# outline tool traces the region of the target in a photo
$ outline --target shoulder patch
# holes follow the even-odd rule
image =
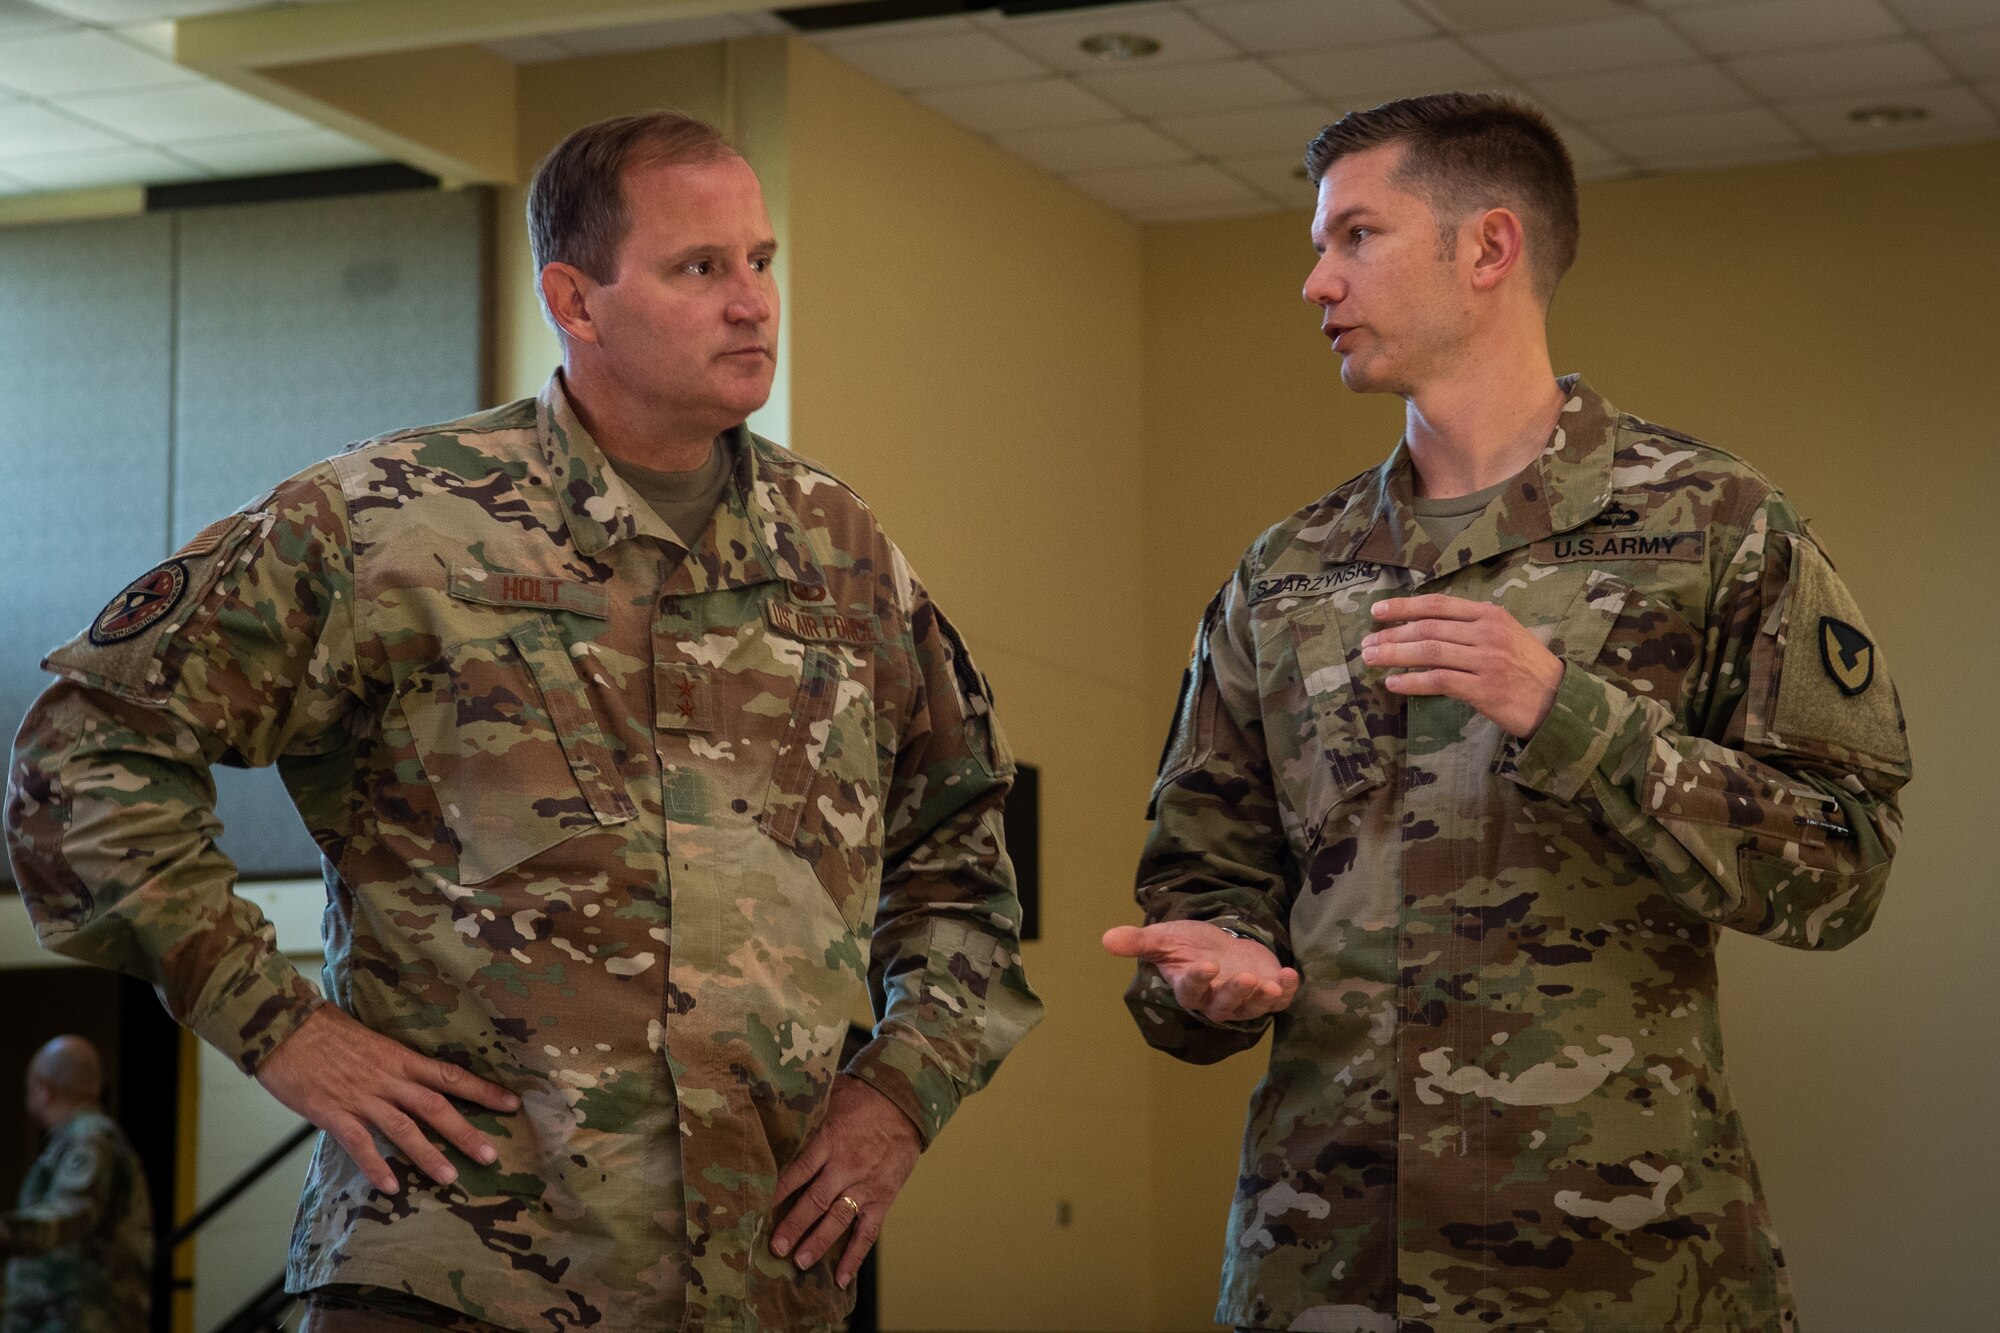
[[[1822,664],[1842,693],[1851,697],[1865,693],[1874,679],[1874,646],[1865,634],[1853,625],[1831,616],[1821,616],[1819,623],[1819,645]]]
[[[119,643],[137,636],[167,616],[182,600],[188,585],[188,569],[179,559],[170,559],[141,576],[115,595],[93,622],[88,633],[90,642],[101,647]]]

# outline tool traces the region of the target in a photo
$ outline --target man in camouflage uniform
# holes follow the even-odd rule
[[[141,1333],[148,1328],[153,1230],[152,1208],[143,1169],[119,1126],[102,1110],[102,1065],[94,1046],[79,1036],[63,1036],[46,1043],[31,1061],[27,1078],[26,1110],[48,1135],[23,1184],[16,1210],[0,1216],[0,1257],[6,1260],[4,1315],[0,1315],[0,1333]]]
[[[1910,772],[1899,704],[1857,607],[1791,505],[1756,471],[1717,449],[1619,412],[1577,378],[1554,379],[1544,336],[1547,301],[1576,251],[1576,192],[1566,152],[1540,116],[1496,97],[1442,94],[1353,113],[1315,139],[1306,159],[1320,192],[1312,235],[1321,257],[1306,285],[1351,388],[1405,396],[1408,430],[1388,460],[1277,525],[1254,544],[1204,616],[1161,775],[1137,892],[1150,926],[1109,931],[1107,947],[1143,960],[1128,1001],[1148,1042],[1186,1061],[1212,1063],[1274,1034],[1269,1075],[1252,1098],[1217,1319],[1240,1327],[1336,1333],[1775,1333],[1795,1327],[1789,1284],[1722,1066],[1714,951],[1725,927],[1799,948],[1837,949],[1871,924],[1901,830],[1894,798]]]
[[[565,341],[564,367],[534,400],[368,443],[299,474],[138,580],[46,665],[62,677],[30,713],[17,749],[6,816],[17,873],[45,945],[153,980],[177,1016],[323,1129],[294,1237],[288,1283],[313,1294],[312,1328],[824,1329],[851,1308],[850,1280],[919,1153],[1041,1012],[1020,971],[1017,903],[1000,818],[1013,767],[964,644],[865,506],[832,476],[743,428],[770,391],[777,325],[772,233],[754,173],[709,126],[659,112],[578,130],[537,171],[529,210],[544,299]],[[326,1003],[293,971],[215,847],[209,764],[276,764],[326,860]],[[843,1057],[849,1017],[873,993],[873,1040]]]

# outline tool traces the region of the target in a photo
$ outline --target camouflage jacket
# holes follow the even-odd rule
[[[1444,550],[1414,523],[1408,449],[1276,526],[1254,545],[1205,618],[1156,796],[1137,894],[1149,920],[1212,919],[1263,941],[1303,975],[1290,1009],[1256,1024],[1210,1025],[1179,1009],[1158,973],[1142,968],[1127,999],[1149,1043],[1195,1063],[1218,1060],[1274,1033],[1269,1074],[1252,1099],[1222,1281],[1220,1323],[1332,1333],[1774,1333],[1794,1327],[1789,1287],[1722,1065],[1714,950],[1724,927],[1804,949],[1839,948],[1871,924],[1901,830],[1894,798],[1910,772],[1898,699],[1852,599],[1786,499],[1744,464],[1706,445],[1630,417],[1575,381],[1551,445]],[[1566,663],[1551,715],[1523,742],[1452,698],[1397,696],[1358,654],[1373,602],[1419,590],[1501,604]]]
[[[55,1126],[22,1185],[17,1210],[0,1218],[0,1256],[6,1256],[5,1307],[0,1333],[143,1333],[148,1327],[154,1216],[142,1167],[118,1125],[101,1111],[85,1108]]]
[[[631,497],[576,419],[558,375],[537,399],[363,445],[296,476],[141,578],[45,665],[62,675],[27,717],[12,771],[7,821],[18,878],[46,946],[154,980],[176,1016],[250,1070],[320,1003],[253,908],[231,894],[233,867],[215,847],[209,764],[276,765],[325,859],[326,996],[371,1028],[518,1091],[522,1112],[472,1117],[501,1147],[491,1167],[451,1154],[458,1182],[439,1188],[400,1161],[405,1190],[383,1196],[323,1137],[308,1179],[288,1274],[294,1290],[335,1283],[393,1288],[513,1329],[572,1324],[603,1330],[814,1328],[837,1322],[853,1299],[832,1282],[834,1254],[802,1276],[768,1252],[776,1175],[822,1118],[851,1014],[874,998],[874,1037],[843,1066],[893,1099],[929,1141],[1041,1012],[1020,970],[1017,902],[1000,819],[1013,768],[966,648],[857,496],[816,467],[739,429],[734,482],[692,552]]]

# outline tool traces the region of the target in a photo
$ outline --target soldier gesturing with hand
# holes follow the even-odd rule
[[[1104,932],[1102,943],[1110,953],[1151,963],[1168,982],[1178,1005],[1212,1023],[1240,1022],[1259,1018],[1287,1008],[1296,992],[1299,978],[1296,969],[1282,965],[1272,951],[1256,941],[1205,921],[1171,921],[1144,927],[1118,926]]]
[[[1840,947],[1870,927],[1902,829],[1896,798],[1911,769],[1900,707],[1854,601],[1784,495],[1734,456],[1624,413],[1549,363],[1545,312],[1578,244],[1575,178],[1561,141],[1537,112],[1491,94],[1439,94],[1355,112],[1323,132],[1306,153],[1320,195],[1310,234],[1318,257],[1304,288],[1350,388],[1404,399],[1405,434],[1386,460],[1275,525],[1251,546],[1203,618],[1156,785],[1136,893],[1149,925],[1106,932],[1106,949],[1141,962],[1125,999],[1148,1043],[1190,1063],[1211,1063],[1271,1038],[1270,1068],[1250,1107],[1215,1320],[1242,1330],[1473,1333],[1495,1328],[1780,1333],[1796,1323],[1782,1259],[1721,1062],[1715,951],[1724,929],[1811,950]]]

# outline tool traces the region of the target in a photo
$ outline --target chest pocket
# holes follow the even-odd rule
[[[865,672],[866,649],[816,643],[805,647],[792,713],[775,755],[772,775],[757,822],[766,834],[807,863],[850,928],[864,928],[872,917],[881,877],[883,766],[876,742],[874,707]]]
[[[552,616],[524,617],[498,636],[455,643],[435,663],[409,676],[399,697],[415,748],[456,846],[460,884],[478,884],[523,864],[585,830],[629,821],[635,814],[582,676]]]
[[[1543,638],[1552,652],[1625,688],[1678,712],[1689,671],[1698,657],[1701,637],[1663,596],[1652,595],[1633,583],[1599,569],[1590,569],[1561,617]]]
[[[1370,726],[1367,703],[1353,678],[1359,664],[1359,638],[1349,651],[1339,615],[1331,601],[1324,601],[1288,617],[1286,629],[1296,662],[1310,725],[1300,731],[1297,770],[1285,775],[1287,786],[1304,797],[1293,804],[1304,815],[1306,847],[1316,847],[1329,814],[1384,783],[1382,761]]]

